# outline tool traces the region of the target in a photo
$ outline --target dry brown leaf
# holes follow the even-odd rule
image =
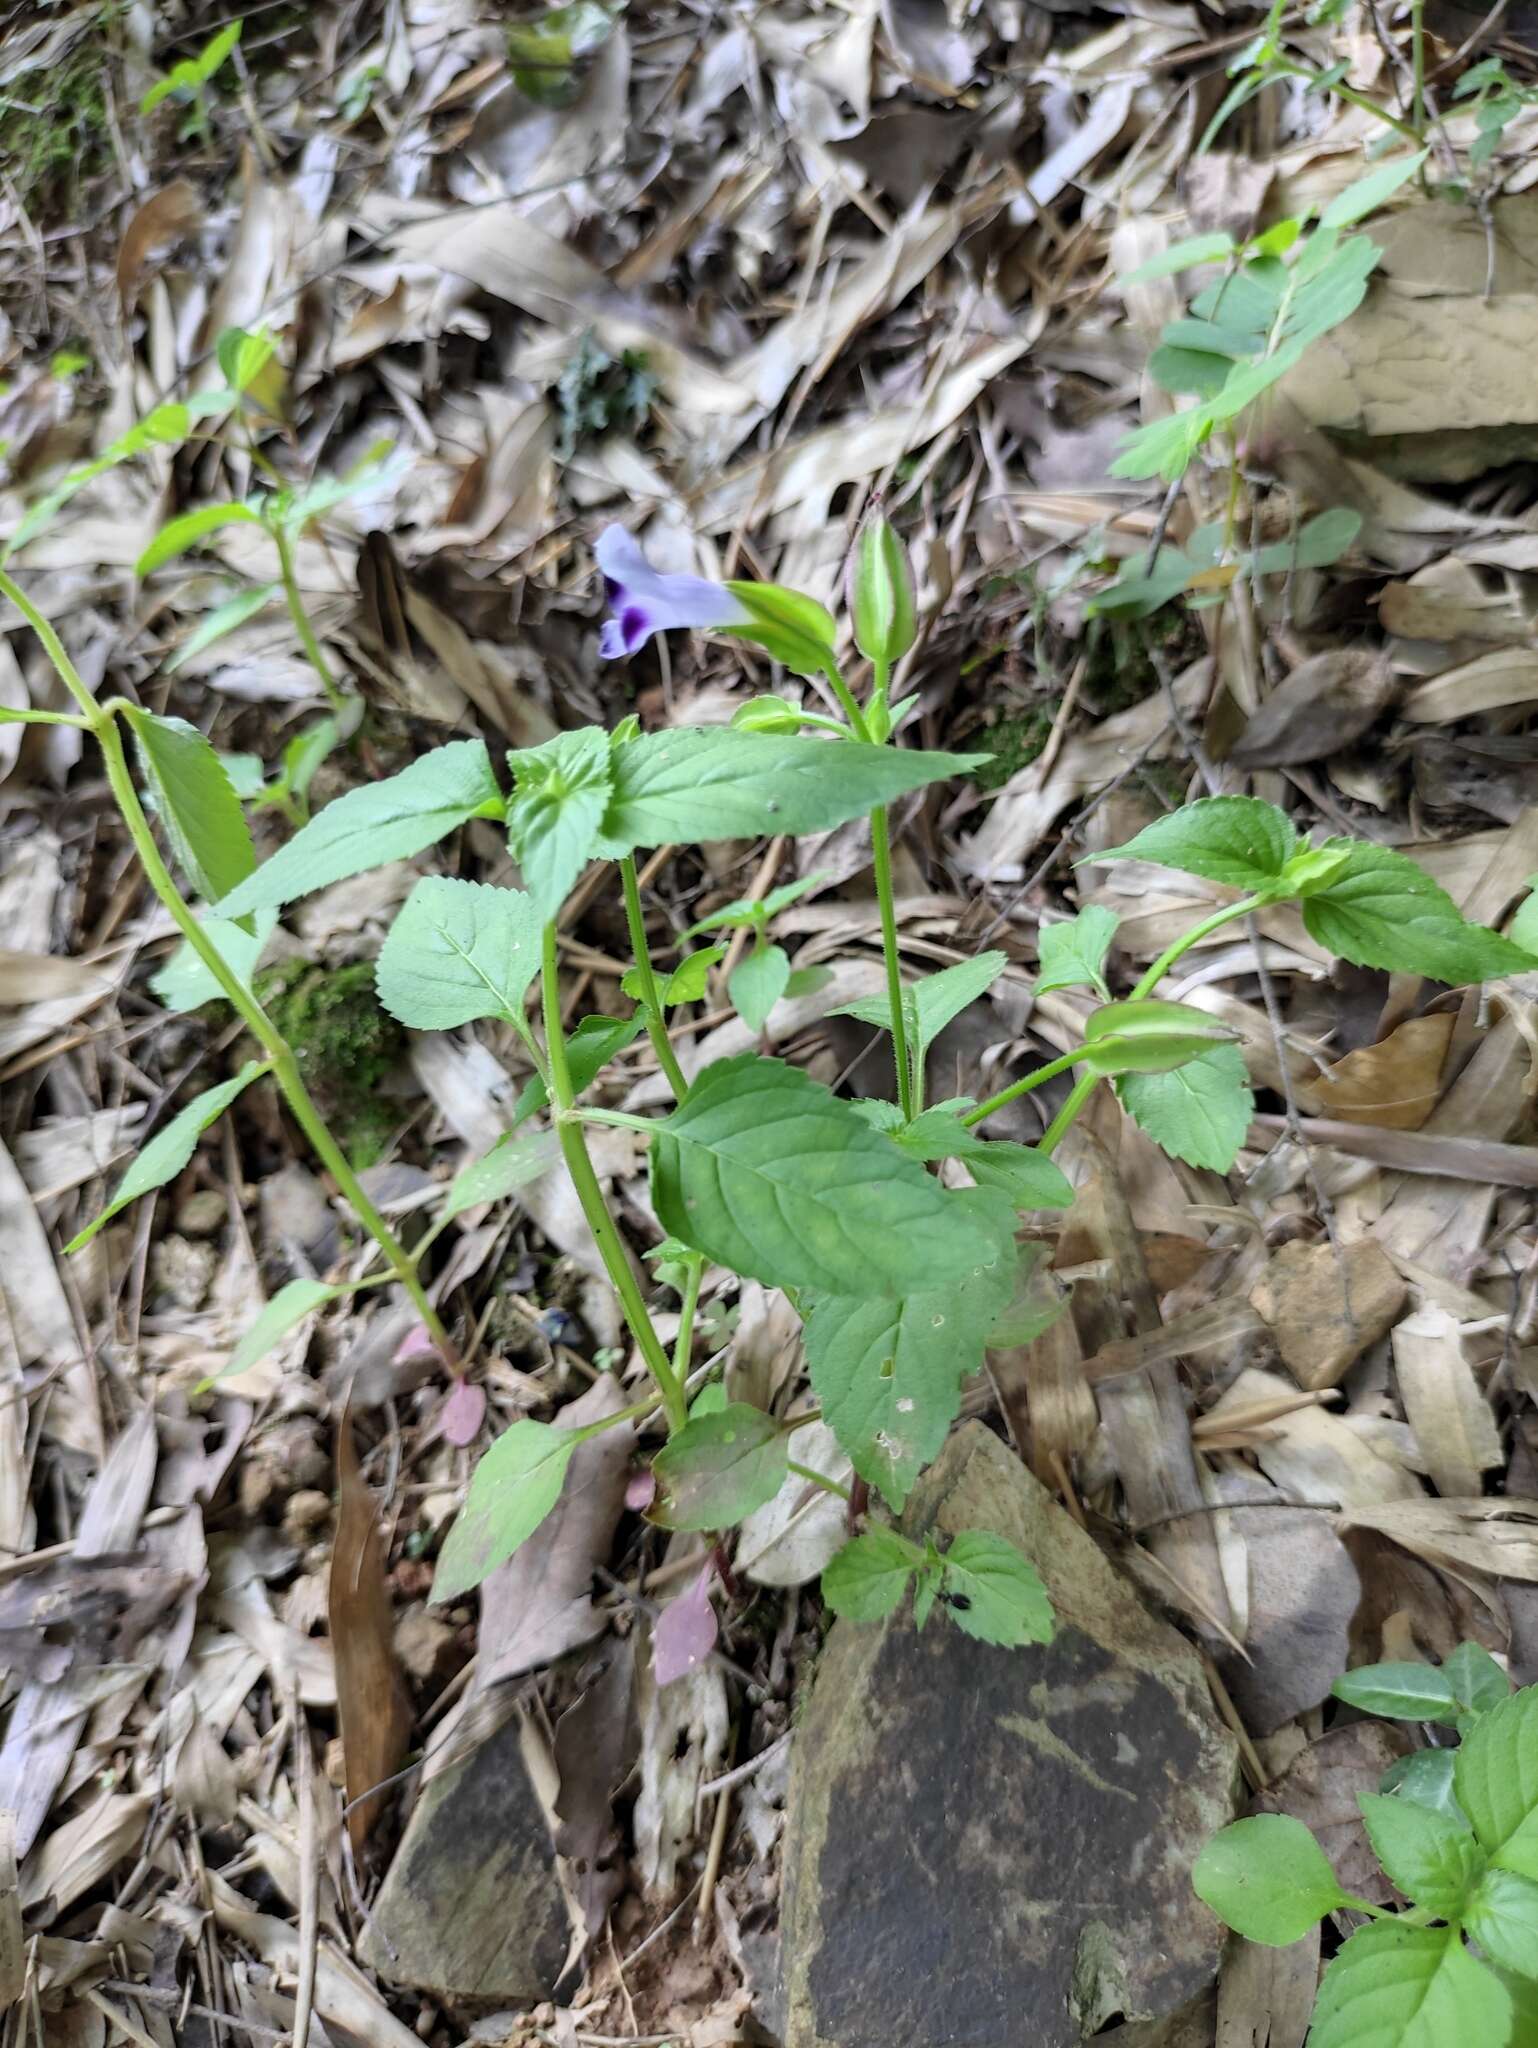
[[[1494,1416],[1463,1355],[1458,1323],[1444,1308],[1428,1303],[1394,1329],[1392,1345],[1399,1391],[1425,1465],[1439,1493],[1446,1497],[1471,1496],[1481,1492],[1483,1472],[1502,1466],[1504,1455]]]
[[[1349,1504],[1340,1521],[1343,1527],[1375,1530],[1432,1563],[1538,1583],[1538,1500],[1512,1497],[1492,1498],[1479,1497],[1431,1499],[1423,1498],[1385,1502],[1381,1505]]]
[[[147,268],[164,261],[179,240],[201,228],[204,217],[203,201],[196,188],[185,179],[177,179],[157,191],[137,208],[124,232],[117,261],[116,276],[120,304],[125,316],[133,310]]]
[[[1457,1018],[1451,1011],[1408,1019],[1378,1043],[1353,1050],[1297,1093],[1301,1105],[1325,1119],[1408,1131],[1419,1130],[1430,1114],[1438,1098],[1440,1077]]]
[[[355,1857],[361,1860],[371,1829],[383,1806],[383,1796],[367,1797],[395,1774],[405,1753],[414,1717],[400,1674],[393,1642],[393,1618],[385,1577],[385,1559],[375,1502],[359,1470],[350,1412],[344,1411],[337,1425],[336,1450],[338,1509],[328,1591],[329,1626],[335,1661],[337,1698],[345,1767],[348,1831]]]
[[[1399,708],[1399,716],[1414,723],[1448,723],[1512,705],[1538,701],[1538,652],[1526,647],[1502,647],[1441,671],[1411,690]]]
[[[1252,768],[1302,763],[1323,759],[1351,744],[1373,724],[1395,696],[1399,684],[1382,652],[1340,648],[1327,650],[1301,663],[1263,701],[1226,757],[1236,765]]]

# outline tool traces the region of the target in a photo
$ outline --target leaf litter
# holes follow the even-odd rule
[[[164,517],[266,476],[348,470],[382,439],[411,456],[296,542],[296,571],[326,653],[370,698],[366,750],[330,753],[293,801],[318,810],[450,733],[526,749],[579,720],[717,721],[771,684],[752,651],[678,642],[617,677],[597,662],[589,543],[627,498],[669,568],[766,575],[831,598],[858,510],[877,491],[916,544],[927,622],[906,671],[925,745],[992,754],[995,769],[903,813],[898,909],[915,966],[1002,952],[1006,974],[933,1051],[959,1093],[1077,1039],[1082,990],[1030,991],[1054,924],[1086,905],[1120,916],[1105,972],[1117,993],[1223,886],[1097,858],[1206,785],[1192,743],[1225,789],[1289,796],[1300,820],[1412,850],[1469,915],[1500,923],[1538,870],[1530,345],[1538,223],[1517,130],[1487,211],[1414,195],[1370,226],[1384,256],[1366,303],[1280,391],[1252,455],[1257,547],[1293,532],[1301,508],[1350,507],[1360,524],[1345,554],[1254,597],[1248,635],[1208,608],[1137,631],[1085,609],[1114,566],[1186,542],[1211,507],[1108,477],[1124,429],[1160,416],[1140,364],[1180,301],[1172,281],[1116,282],[1187,232],[1247,232],[1334,196],[1359,171],[1365,118],[1341,101],[1252,101],[1202,156],[1194,105],[1258,15],[1036,10],[861,5],[740,15],[595,8],[553,59],[464,6],[251,23],[197,135],[179,103],[133,111],[188,46],[91,7],[19,37],[3,89],[46,118],[52,67],[93,52],[78,104],[54,110],[81,148],[7,164],[1,532],[69,480],[68,496],[16,559],[92,685],[177,714],[271,775],[314,710],[264,538],[225,524],[136,587],[128,575]],[[221,1008],[168,1013],[148,987],[170,935],[67,728],[5,728],[0,896],[0,1651],[4,1651],[0,1983],[8,2040],[43,2040],[738,2041],[769,2008],[778,1878],[773,1785],[819,1632],[811,1582],[840,1536],[839,1504],[795,1476],[749,1522],[736,1563],[648,1525],[650,1443],[618,1431],[576,1451],[554,1516],[475,1601],[427,1604],[473,1458],[514,1421],[578,1424],[615,1406],[629,1361],[589,1234],[556,1175],[488,1188],[446,1227],[439,1301],[467,1334],[466,1379],[447,1391],[398,1303],[331,1300],[348,1271],[348,1219],[260,1091],[67,1267],[60,1254],[134,1158],[246,1054]],[[1538,973],[1458,996],[1329,962],[1290,911],[1191,956],[1171,994],[1236,1032],[1260,1105],[1233,1173],[1169,1162],[1106,1102],[1064,1156],[1077,1199],[1043,1236],[1065,1311],[966,1395],[1211,1654],[1264,1806],[1324,1825],[1337,1869],[1370,1868],[1356,1807],[1393,1738],[1320,1711],[1343,1664],[1438,1660],[1469,1636],[1538,1681],[1534,1087]],[[420,1754],[445,1722],[470,1756],[491,1741],[462,1703],[514,1687],[548,1769],[548,1818],[578,1939],[551,2000],[493,2016],[359,1962],[359,1934],[421,1792]],[[643,876],[655,944],[798,871],[826,879],[775,927],[827,981],[773,1005],[761,1040],[864,1095],[886,1086],[857,1004],[882,986],[865,843],[845,827],[824,846],[661,850]],[[426,1229],[447,1182],[516,1127],[530,1065],[514,1033],[481,1018],[388,1047],[351,1141],[372,1196],[403,1229]],[[254,436],[96,465],[137,417],[210,388],[219,331],[268,323],[286,374]],[[372,962],[394,904],[446,861],[408,846],[394,882],[339,883],[276,926],[261,970],[302,983]],[[739,1392],[794,1414],[806,1371],[782,1301],[706,1273],[701,1351]],[[1300,2039],[1312,1986],[1243,1946],[1223,1974],[1216,2039]],[[624,920],[599,886],[569,905],[561,940],[584,1014],[623,1015]],[[737,951],[675,1027],[686,1072],[755,1042],[723,1000]],[[594,1145],[637,1255],[657,1236],[631,1133]],[[62,709],[23,622],[0,613],[0,699]],[[297,1284],[306,1308],[263,1359],[221,1378],[261,1306]],[[652,1051],[638,1037],[602,1084],[616,1109],[659,1101]],[[451,872],[501,880],[499,835],[472,817]],[[1376,42],[1325,22],[1318,48],[1374,69]],[[319,1084],[339,1086],[359,1040],[315,1044]],[[804,1467],[848,1478],[828,1433],[806,1434]],[[252,814],[264,855],[285,836],[281,804]]]

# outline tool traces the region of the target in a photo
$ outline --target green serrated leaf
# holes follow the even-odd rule
[[[523,997],[540,967],[542,926],[532,899],[519,891],[440,876],[420,878],[394,921],[376,964],[376,986],[385,1010],[414,1030],[450,1030],[481,1018],[499,1017],[524,1028]]]
[[[162,717],[134,706],[122,713],[131,729],[155,809],[170,842],[174,856],[195,892],[211,903],[217,903],[255,870],[256,858],[249,828],[220,757],[201,731],[181,719]]]
[[[558,1158],[558,1145],[553,1132],[543,1131],[521,1134],[508,1132],[486,1153],[462,1169],[451,1183],[437,1218],[441,1224],[474,1207],[503,1199],[549,1170]]]
[[[1316,2006],[1308,2048],[1477,2048],[1508,2042],[1513,2016],[1512,2001],[1499,1981],[1471,1957],[1452,1929],[1425,1929],[1391,1919],[1373,1924],[1354,1933],[1326,1969]]]
[[[173,673],[206,649],[262,611],[281,591],[279,583],[265,583],[245,588],[204,615],[187,638],[164,663],[165,672]]]
[[[439,1605],[473,1588],[524,1543],[557,1504],[571,1456],[586,1434],[584,1430],[556,1428],[526,1418],[515,1423],[492,1443],[476,1468],[463,1508],[452,1526],[439,1554],[430,1599]]]
[[[704,1531],[731,1527],[775,1497],[787,1476],[789,1437],[777,1419],[745,1402],[729,1402],[718,1411],[695,1416],[663,1446],[652,1462],[659,1492],[646,1517],[660,1527]]]
[[[1511,1693],[1511,1682],[1506,1672],[1489,1651],[1475,1641],[1465,1640],[1456,1646],[1443,1662],[1442,1671],[1453,1687],[1456,1696],[1471,1712],[1479,1713],[1503,1702]]]
[[[1123,1107],[1145,1133],[1170,1155],[1196,1167],[1227,1173],[1237,1158],[1254,1115],[1254,1099],[1242,1053],[1236,1044],[1213,1046],[1184,1065],[1163,1073],[1129,1073],[1118,1078],[1114,1085]]]
[[[1442,1668],[1411,1662],[1387,1662],[1358,1668],[1337,1678],[1332,1688],[1333,1695],[1366,1713],[1386,1718],[1432,1721],[1455,1726],[1461,1710],[1453,1683]]]
[[[746,1055],[709,1065],[694,1081],[687,1100],[657,1125],[650,1157],[654,1209],[662,1228],[737,1272],[769,1284],[859,1296],[898,1295],[911,1283],[916,1248],[921,1246],[926,1274],[937,1288],[959,1281],[975,1261],[975,1238],[962,1212],[934,1179],[821,1084],[783,1062]]]
[[[245,988],[249,989],[260,958],[277,925],[277,912],[269,910],[256,913],[246,922],[239,923],[207,915],[199,919],[203,932],[228,969]],[[157,998],[173,1013],[183,1014],[207,1003],[224,999],[224,988],[187,941],[183,939],[164,966],[151,977],[150,986]]]
[[[1010,1648],[1052,1641],[1055,1626],[1052,1604],[1039,1575],[1027,1559],[1008,1541],[990,1532],[967,1530],[957,1533],[945,1554],[941,1599],[952,1622],[964,1632],[987,1643]]]
[[[916,1548],[892,1530],[875,1524],[842,1546],[822,1572],[821,1597],[834,1613],[856,1622],[871,1622],[884,1618],[900,1605],[914,1572],[919,1554]]]
[[[329,1285],[303,1276],[285,1284],[268,1301],[240,1339],[222,1369],[199,1385],[197,1392],[247,1371],[267,1356],[288,1333],[318,1308],[351,1292],[346,1286]]]
[[[1484,1876],[1463,1914],[1463,1927],[1494,1963],[1528,1980],[1538,1979],[1538,1885],[1530,1879],[1506,1870],[1492,1870]]]
[[[1456,1918],[1484,1863],[1472,1831],[1454,1819],[1402,1798],[1369,1793],[1358,1798],[1371,1845],[1388,1877],[1414,1903],[1442,1920]]]
[[[263,1062],[248,1061],[235,1076],[200,1093],[142,1148],[118,1185],[105,1209],[64,1247],[66,1254],[77,1252],[128,1204],[175,1178],[191,1160],[200,1136],[266,1068]]]
[[[1490,1861],[1538,1882],[1538,1687],[1528,1687],[1481,1715],[1457,1752],[1454,1781],[1457,1797]]]
[[[541,923],[551,920],[597,847],[612,788],[610,741],[596,726],[561,734],[539,747],[508,754],[517,785],[506,809],[510,842]],[[633,750],[619,749],[619,759]]]
[[[746,952],[732,972],[728,982],[728,995],[742,1020],[755,1035],[762,1031],[772,1010],[784,994],[791,976],[790,960],[781,947],[771,944]]]
[[[982,1366],[985,1345],[1001,1312],[1014,1296],[1013,1210],[996,1193],[979,1189],[955,1191],[948,1198],[957,1217],[970,1222],[975,1250],[971,1267],[957,1282],[895,1300],[863,1299],[844,1294],[816,1294],[807,1302],[804,1338],[808,1370],[825,1418],[858,1474],[900,1510],[920,1471],[938,1452],[959,1409],[962,1379]]]
[[[218,905],[221,917],[239,917],[266,906],[276,908],[326,885],[423,851],[472,818],[502,804],[485,745],[477,739],[450,742],[418,758],[395,776],[339,795]]]
[[[1408,857],[1391,848],[1354,841],[1329,840],[1320,851],[1348,849],[1345,861],[1303,900],[1303,918],[1311,937],[1354,965],[1418,974],[1453,987],[1531,970],[1532,962],[1521,948],[1480,925],[1466,922],[1447,893]]]
[[[135,574],[141,578],[195,546],[209,534],[232,524],[260,524],[257,514],[243,502],[199,507],[167,522],[139,558],[135,566]]]
[[[1086,906],[1070,919],[1038,929],[1039,968],[1036,986],[1037,994],[1068,987],[1091,986],[1108,1000],[1110,994],[1104,978],[1104,966],[1110,945],[1120,921],[1117,915],[1099,906]]]
[[[613,796],[604,818],[602,855],[613,858],[640,847],[825,831],[928,784],[968,773],[991,757],[919,752],[803,737],[792,738],[724,728],[678,728],[645,736],[615,753],[613,764]]]
[[[920,1054],[924,1053],[945,1027],[985,993],[1009,964],[1005,953],[991,950],[907,985],[904,994],[910,1004]],[[888,997],[884,993],[857,999],[830,1014],[852,1016],[877,1027],[890,1029],[891,1013]]]
[[[1327,1858],[1307,1826],[1289,1815],[1261,1814],[1235,1822],[1221,1830],[1202,1850],[1193,1869],[1192,1882],[1199,1896],[1224,1923],[1251,1940],[1270,1946],[1286,1946],[1303,1937],[1327,1913],[1343,1903],[1343,1894]]]
[[[1297,846],[1297,834],[1287,816],[1275,806],[1251,797],[1202,798],[1154,822],[1127,843],[1087,857],[1094,863],[1136,858],[1213,880],[1250,892],[1265,892],[1280,875]]]

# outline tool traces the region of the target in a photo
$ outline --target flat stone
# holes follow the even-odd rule
[[[1300,1386],[1311,1392],[1335,1386],[1358,1357],[1391,1330],[1407,1300],[1408,1288],[1396,1266],[1377,1242],[1367,1238],[1338,1249],[1328,1242],[1310,1245],[1293,1241],[1275,1253],[1249,1299],[1271,1329],[1282,1359]]]
[[[1053,1644],[1008,1651],[973,1641],[936,1614],[919,1634],[910,1607],[881,1624],[836,1623],[820,1661],[810,1704],[797,1729],[786,1835],[783,1921],[787,2048],[1069,2048],[1096,2033],[1141,2048],[1178,2041],[1206,2000],[1222,1950],[1223,1930],[1191,1891],[1190,1868],[1203,1843],[1235,1813],[1235,1742],[1213,1713],[1196,1651],[1143,1605],[1133,1588],[1001,1441],[979,1423],[962,1426],[915,1491],[904,1526],[912,1533],[989,1529],[1018,1545],[1040,1570],[1059,1616]]]
[[[570,1944],[571,1926],[546,1815],[523,1760],[519,1716],[511,1712],[481,1744],[431,1777],[418,1799],[359,1946],[363,1960],[390,1982],[454,1999],[484,1999],[513,2004],[536,2003],[552,1995]],[[461,1722],[450,1746],[459,1748],[469,1732]]]

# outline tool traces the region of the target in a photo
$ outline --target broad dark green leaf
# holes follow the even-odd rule
[[[1215,1045],[1178,1068],[1161,1073],[1127,1073],[1113,1084],[1124,1109],[1165,1152],[1193,1166],[1226,1173],[1234,1164],[1254,1116],[1254,1100],[1243,1056],[1237,1044]]]
[[[763,1411],[744,1402],[730,1402],[716,1412],[693,1416],[652,1460],[659,1492],[646,1517],[662,1528],[703,1531],[730,1528],[775,1497],[786,1478],[790,1439],[779,1421]]]
[[[1386,1874],[1411,1901],[1441,1919],[1456,1918],[1484,1863],[1472,1830],[1451,1817],[1397,1796],[1361,1795],[1359,1801],[1371,1845]]]
[[[687,1100],[657,1125],[650,1158],[654,1208],[663,1229],[737,1272],[772,1285],[860,1296],[897,1295],[910,1285],[917,1256],[935,1288],[958,1282],[976,1263],[975,1233],[963,1210],[929,1174],[818,1082],[778,1061],[745,1055],[708,1066],[693,1083]]]
[[[927,784],[967,773],[992,757],[919,752],[832,740],[784,737],[723,727],[677,729],[646,735],[616,752],[613,763],[613,796],[604,818],[601,853],[612,858],[639,847],[824,831]]]
[[[394,776],[338,796],[218,905],[222,917],[238,917],[264,907],[278,908],[325,885],[421,852],[476,815],[499,815],[503,803],[485,746],[479,739],[450,742],[418,758]]]
[[[249,828],[219,755],[201,732],[189,723],[131,707],[123,714],[133,734],[153,803],[177,862],[194,892],[215,905],[255,870],[256,858]]]
[[[1073,1190],[1063,1173],[1047,1155],[1029,1146],[1008,1140],[990,1140],[962,1123],[955,1108],[937,1104],[906,1125],[886,1126],[901,1148],[929,1164],[947,1158],[961,1158],[980,1186],[994,1187],[1008,1194],[1016,1208],[1066,1208],[1072,1204]],[[877,1129],[885,1126],[876,1118]]]
[[[542,922],[552,919],[585,865],[598,849],[600,826],[611,796],[611,750],[608,736],[595,726],[561,734],[541,746],[508,755],[517,786],[507,805],[507,822],[511,846],[522,871],[524,883]],[[623,759],[633,748],[614,749],[615,758]]]
[[[450,1030],[484,1017],[501,1017],[523,1029],[523,997],[540,968],[542,927],[533,901],[520,891],[439,876],[419,879],[392,925],[376,965],[378,997],[386,1010],[413,1029],[432,1031]]]
[[[1249,797],[1226,796],[1200,799],[1154,822],[1127,843],[1087,857],[1095,864],[1124,859],[1140,859],[1253,892],[1263,892],[1278,878],[1298,844],[1297,835],[1288,817],[1275,806]]]
[[[856,1622],[873,1622],[894,1611],[903,1599],[921,1553],[893,1530],[875,1524],[842,1546],[822,1572],[821,1596],[833,1612]]]
[[[1225,1924],[1252,1940],[1271,1946],[1286,1946],[1303,1937],[1325,1915],[1342,1902],[1341,1889],[1327,1858],[1307,1826],[1289,1815],[1261,1814],[1234,1823],[1221,1830],[1202,1850],[1193,1869],[1192,1882],[1197,1893]]]
[[[108,1221],[140,1196],[166,1184],[184,1169],[193,1156],[199,1137],[265,1069],[262,1061],[247,1062],[236,1076],[200,1093],[142,1148],[119,1184],[105,1209],[64,1247],[71,1254],[86,1245]]]
[[[1310,935],[1334,953],[1356,965],[1418,974],[1453,987],[1532,970],[1532,961],[1521,948],[1482,926],[1466,922],[1447,893],[1409,858],[1391,848],[1354,841],[1329,840],[1320,851],[1348,850],[1346,859],[1323,884],[1304,896],[1303,917]]]
[[[464,1505],[443,1544],[436,1567],[430,1601],[437,1605],[472,1589],[525,1542],[556,1505],[572,1453],[588,1432],[576,1429],[559,1429],[526,1418],[515,1423],[492,1443],[476,1468]]]
[[[1538,1687],[1528,1687],[1480,1716],[1457,1752],[1454,1782],[1458,1800],[1491,1861],[1538,1882]]]
[[[966,1633],[985,1642],[1009,1648],[1051,1641],[1054,1633],[1053,1607],[1040,1577],[1028,1560],[1009,1541],[987,1531],[963,1530],[955,1536],[945,1554],[942,1600],[953,1623]]]
[[[1391,1920],[1377,1922],[1356,1932],[1328,1965],[1321,1985],[1307,2048],[1488,2048],[1508,2043],[1513,2017],[1512,2000],[1496,1977],[1473,1959],[1451,1928],[1426,1929]]]
[[[957,1216],[971,1220],[976,1253],[970,1269],[955,1283],[891,1300],[816,1293],[807,1303],[804,1338],[808,1370],[825,1418],[858,1473],[899,1510],[921,1470],[938,1454],[959,1409],[962,1380],[982,1366],[985,1347],[999,1316],[1014,1296],[1013,1208],[994,1191],[977,1189],[949,1194]]]

